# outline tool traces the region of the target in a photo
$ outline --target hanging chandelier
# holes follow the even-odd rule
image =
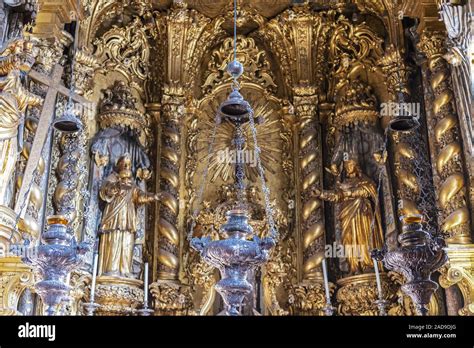
[[[227,99],[218,108],[215,127],[222,121],[232,123],[235,127],[233,142],[236,152],[242,151],[246,140],[241,125],[249,123],[255,147],[258,172],[260,177],[269,229],[268,237],[261,239],[255,235],[248,221],[248,211],[245,197],[245,170],[243,161],[238,161],[235,165],[235,186],[237,193],[237,200],[232,208],[226,214],[227,222],[220,227],[219,233],[222,239],[212,241],[210,237],[192,238],[197,213],[196,209],[188,238],[192,247],[199,252],[204,261],[220,271],[221,278],[215,286],[216,291],[220,294],[224,302],[224,311],[219,314],[231,316],[241,315],[241,309],[245,298],[253,292],[253,286],[248,280],[248,276],[251,271],[268,260],[271,249],[276,245],[277,235],[269,196],[270,192],[266,185],[263,168],[260,159],[260,149],[257,143],[257,135],[253,110],[250,105],[240,93],[238,79],[243,73],[243,67],[236,57],[236,16],[237,12],[236,1],[234,0],[234,60],[228,64],[227,71],[233,78],[232,90]],[[201,201],[207,174],[207,166],[203,176],[203,185],[199,191],[198,206]],[[216,132],[214,127],[213,137],[209,149],[211,153]]]

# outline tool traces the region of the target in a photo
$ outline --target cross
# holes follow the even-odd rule
[[[25,201],[29,198],[29,187],[32,180],[34,180],[34,172],[38,165],[41,154],[48,135],[55,112],[56,100],[58,93],[68,97],[74,101],[83,105],[91,102],[77,94],[73,93],[61,83],[61,79],[63,71],[63,66],[56,64],[50,77],[33,70],[29,71],[29,77],[34,80],[44,85],[48,86],[48,89],[40,116],[39,121],[29,157],[25,169],[21,186],[18,194],[18,198],[15,205],[15,213],[21,218],[23,218],[26,210],[24,206],[26,207]]]

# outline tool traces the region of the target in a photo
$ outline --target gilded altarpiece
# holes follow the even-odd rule
[[[233,57],[233,5],[224,1],[81,1],[81,10],[66,1],[62,13],[79,13],[78,50],[72,55],[73,26],[67,25],[68,32],[44,19],[56,14],[58,23],[70,23],[76,19],[54,13],[44,0],[31,41],[41,49],[33,67],[38,77],[23,82],[32,98],[21,129],[23,145],[15,169],[15,182],[5,183],[13,203],[0,206],[9,225],[0,223],[2,240],[37,242],[48,214],[66,216],[76,239],[93,245],[83,266],[70,274],[71,298],[61,313],[83,315],[83,304],[91,301],[92,261],[96,251],[103,266],[107,247],[105,226],[123,223],[109,213],[126,205],[129,213],[125,224],[131,257],[122,257],[121,271],[100,269],[95,296],[97,315],[139,315],[143,305],[144,263],[150,264],[150,306],[156,315],[217,315],[223,308],[214,286],[220,276],[189,245],[189,237],[218,237],[227,210],[237,200],[234,173],[236,156],[242,156],[246,164],[245,199],[249,207],[251,225],[261,239],[269,232],[256,164],[255,149],[249,125],[242,128],[247,142],[241,154],[232,153],[235,127],[216,118],[217,109],[231,90],[232,80],[225,69]],[[452,264],[441,271],[440,285],[447,288],[457,283],[465,300],[458,313],[472,315],[472,261],[469,232],[471,203],[462,140],[466,126],[458,124],[443,43],[446,35],[410,25],[419,8],[376,1],[291,2],[275,0],[264,6],[255,1],[238,1],[236,56],[245,68],[240,80],[241,93],[255,109],[257,137],[279,238],[267,264],[248,276],[255,290],[247,299],[242,312],[247,315],[324,315],[325,301],[322,261],[327,258],[331,298],[337,315],[379,315],[375,268],[369,252],[373,248],[396,249],[402,215],[423,214],[425,230],[447,240]],[[41,98],[47,98],[54,78],[63,86],[50,113],[57,118],[64,111],[69,91],[76,106],[93,105],[92,112],[78,114],[85,128],[74,136],[53,131],[46,135],[32,180],[31,191],[17,225],[20,233],[13,233],[14,210],[30,156],[41,122]],[[33,285],[38,276],[16,258],[0,262],[0,313],[19,314],[29,301],[36,301],[36,314],[43,313]],[[415,315],[413,303],[400,289],[405,280],[397,273],[385,271],[379,263],[387,315]],[[420,124],[415,131],[395,133],[390,131],[390,119],[382,112],[387,103],[421,103]],[[446,294],[440,289],[430,301],[430,314],[445,314]],[[360,260],[350,250],[339,258],[337,248],[353,245],[363,248]],[[0,83],[0,101],[6,100],[8,91]],[[116,198],[121,191],[130,200]],[[421,39],[413,32],[426,30]],[[2,65],[9,51],[0,56]],[[202,182],[206,187],[199,201]],[[11,71],[1,70],[1,79]]]

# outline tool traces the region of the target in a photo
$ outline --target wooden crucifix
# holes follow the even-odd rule
[[[40,116],[38,125],[24,173],[22,182],[17,198],[15,206],[15,213],[21,218],[23,218],[26,210],[26,202],[29,198],[30,183],[34,179],[35,169],[37,168],[42,152],[45,143],[55,114],[56,99],[59,94],[69,97],[75,102],[84,105],[91,104],[91,102],[79,95],[71,92],[71,90],[61,84],[61,78],[63,71],[63,66],[56,64],[50,77],[33,70],[30,71],[28,76],[35,81],[47,86],[48,89]]]

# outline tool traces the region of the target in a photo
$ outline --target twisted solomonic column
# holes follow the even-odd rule
[[[161,127],[160,171],[159,178],[160,192],[162,196],[159,210],[156,263],[157,279],[150,286],[150,291],[154,298],[154,304],[156,315],[186,315],[193,304],[190,287],[180,282],[179,275],[180,245],[179,220],[179,190],[180,186],[179,175],[180,170],[181,138],[180,124],[185,116],[184,97],[181,89],[166,89],[162,100]]]
[[[314,89],[306,88],[295,88],[296,95],[294,99],[295,111],[299,122],[298,126],[299,140],[298,144],[299,160],[300,194],[302,199],[301,214],[301,218],[303,249],[303,280],[310,280],[321,279],[321,262],[324,255],[325,242],[323,209],[321,200],[313,196],[311,192],[315,187],[321,188],[321,164],[322,166],[320,135],[320,128],[316,116],[317,98]]]
[[[302,266],[302,282],[294,288],[290,302],[293,303],[297,314],[310,315],[323,315],[326,302],[323,283],[322,268],[322,261],[324,257],[325,243],[325,235],[323,205],[319,198],[314,197],[313,190],[322,187],[322,181],[321,168],[322,164],[321,131],[316,112],[318,100],[315,89],[308,87],[296,87],[295,92],[294,103],[296,116],[298,121],[296,131],[298,139],[297,145],[298,159],[296,174],[298,184],[296,189],[301,200],[298,204],[298,218],[300,228],[299,235],[302,260],[299,261]],[[331,292],[334,286],[331,284]]]
[[[444,57],[446,53],[445,40],[445,34],[440,32],[432,32],[424,31],[417,48],[428,57],[428,65],[429,73],[428,80],[434,96],[428,117],[430,136],[433,142],[434,156],[434,162],[433,169],[439,178],[439,185],[437,185],[437,201],[440,212],[440,218],[439,225],[442,231],[448,234],[447,243],[466,244],[471,243],[470,230],[470,213],[467,205],[468,199],[465,170],[466,164],[463,155],[459,122],[452,90],[449,67]]]
[[[163,280],[177,280],[179,271],[179,239],[178,224],[179,202],[179,181],[180,159],[180,143],[181,139],[180,128],[180,122],[184,116],[184,98],[179,95],[172,95],[166,94],[163,97],[162,110],[162,127],[160,173],[160,190],[162,194],[162,199],[159,211],[158,235],[158,279]]]

